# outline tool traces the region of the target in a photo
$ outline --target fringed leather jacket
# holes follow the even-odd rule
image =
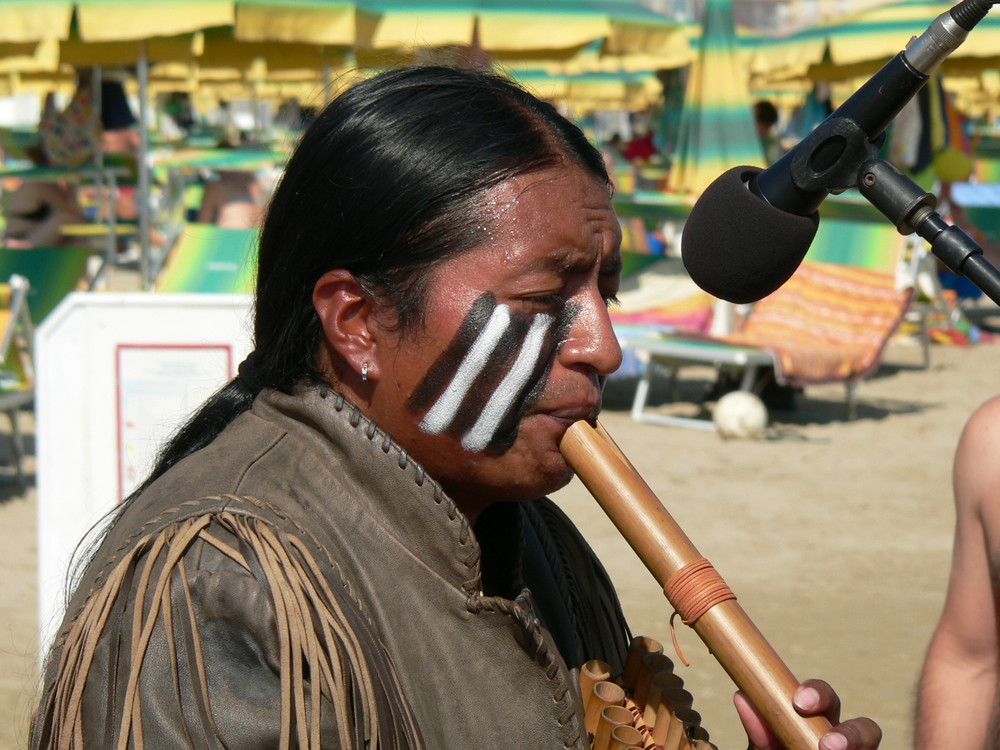
[[[340,394],[311,387],[290,395],[268,390],[209,445],[180,462],[121,510],[81,578],[51,652],[31,748],[225,748],[247,750],[279,748],[587,748],[575,668],[598,657],[620,672],[628,635],[613,588],[595,557],[567,518],[548,500],[491,506],[473,527],[432,478]]]

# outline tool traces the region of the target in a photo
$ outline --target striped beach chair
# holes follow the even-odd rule
[[[646,363],[633,400],[632,417],[639,421],[707,429],[715,429],[710,420],[651,413],[647,404],[652,378],[664,371],[675,381],[680,368],[706,365],[738,375],[739,389],[759,392],[771,376],[779,385],[795,387],[834,382],[845,383],[847,419],[856,417],[856,386],[878,369],[887,344],[906,314],[913,294],[914,271],[907,261],[910,241],[887,223],[824,218],[806,259],[789,281],[774,293],[754,304],[735,332],[723,337],[665,334],[623,339],[623,345],[635,351]]]

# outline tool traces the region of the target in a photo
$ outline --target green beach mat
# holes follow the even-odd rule
[[[155,285],[157,292],[179,292],[237,294],[251,293],[253,288],[258,230],[232,229],[221,228],[211,224],[193,223],[186,225],[176,246],[172,251]]]
[[[28,305],[32,321],[36,325],[40,324],[67,294],[77,289],[85,275],[88,259],[99,251],[89,248],[65,246],[21,248],[0,247],[0,280],[6,281],[15,273],[28,279],[30,286],[28,297]]]

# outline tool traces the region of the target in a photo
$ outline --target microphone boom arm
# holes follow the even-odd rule
[[[890,162],[879,159],[872,159],[862,164],[858,173],[857,186],[859,192],[896,226],[900,233],[906,235],[916,233],[930,244],[932,254],[953,272],[968,278],[996,303],[1000,305],[1000,271],[984,257],[982,249],[970,235],[960,228],[945,221],[936,210],[937,198],[924,190]]]

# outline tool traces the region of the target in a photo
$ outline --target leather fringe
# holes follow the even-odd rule
[[[372,632],[370,624],[342,581],[329,581],[303,538],[277,529],[255,515],[226,511],[180,520],[139,540],[115,566],[102,585],[91,595],[64,640],[57,669],[36,722],[37,747],[55,750],[83,750],[83,721],[107,721],[117,728],[116,750],[144,750],[139,673],[155,625],[162,620],[174,666],[173,683],[179,694],[178,636],[183,639],[204,737],[222,741],[213,719],[196,620],[183,557],[196,540],[210,545],[255,576],[270,594],[280,641],[281,749],[320,750],[320,708],[325,702],[335,711],[340,746],[346,750],[381,748],[388,750],[416,750],[424,746],[415,721],[400,691],[391,661]],[[100,638],[115,637],[115,620],[132,617],[132,638],[128,648],[131,668],[122,702],[110,707],[108,717],[83,716],[83,693]],[[212,532],[214,526],[236,537],[237,549]],[[126,601],[133,590],[134,601]]]

